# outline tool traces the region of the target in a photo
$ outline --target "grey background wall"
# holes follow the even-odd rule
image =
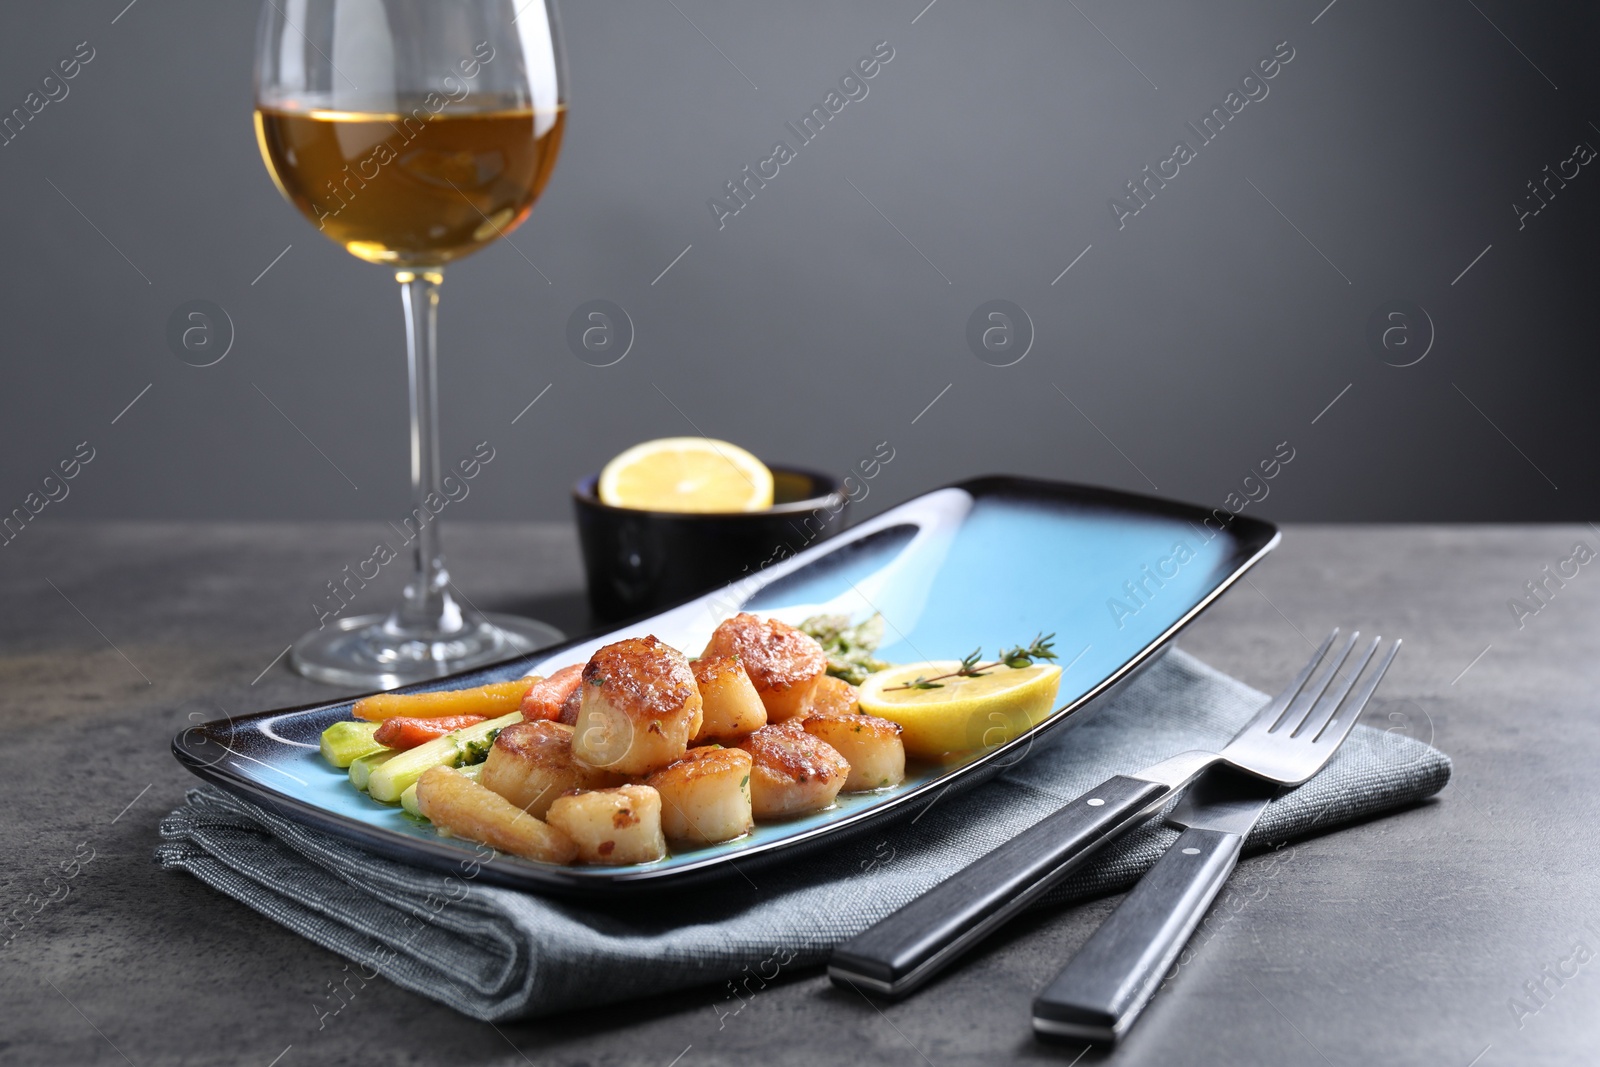
[[[765,458],[842,471],[888,440],[896,457],[873,483],[868,510],[965,475],[1001,470],[1108,484],[1219,505],[1284,440],[1296,455],[1255,510],[1280,519],[1591,519],[1600,507],[1592,446],[1597,377],[1593,317],[1600,164],[1565,164],[1580,141],[1600,148],[1594,5],[1494,0],[1176,3],[899,1],[786,3],[652,0],[564,7],[573,103],[564,153],[541,203],[513,239],[449,269],[443,308],[442,404],[446,461],[489,439],[498,455],[458,512],[461,517],[565,517],[570,481],[643,437],[701,432],[741,442]],[[87,40],[95,58],[0,154],[4,387],[0,392],[0,510],[9,511],[84,440],[96,457],[40,522],[107,517],[395,517],[406,510],[404,340],[394,282],[321,238],[277,195],[261,165],[249,121],[255,4],[164,0],[7,4],[0,41],[0,112],[19,106],[55,64]],[[895,57],[782,173],[720,229],[706,201],[778,140],[881,40]],[[1121,229],[1110,203],[1147,164],[1154,167],[1282,41],[1294,58]],[[564,341],[569,314],[594,297],[626,307],[637,335],[627,359],[604,369],[580,362]],[[169,352],[165,327],[174,308],[199,298],[226,308],[236,339],[222,363],[197,369]],[[968,317],[991,298],[1025,308],[1035,339],[1021,363],[995,368],[968,349]],[[1394,299],[1412,300],[1409,349],[1374,349],[1365,335],[1376,310]],[[1546,168],[1579,168],[1535,216],[1529,187]]]

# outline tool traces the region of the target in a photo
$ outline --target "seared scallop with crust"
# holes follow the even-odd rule
[[[620,784],[620,776],[594,768],[578,760],[572,751],[573,727],[550,721],[527,721],[506,727],[499,732],[480,773],[479,783],[536,817],[543,818],[556,798],[572,790],[601,788]]]
[[[723,621],[715,630],[703,654],[703,658],[737,656],[763,702],[769,722],[780,722],[807,711],[820,680],[825,676],[827,658],[820,645],[806,634],[777,620],[763,620],[745,612]]]
[[[734,656],[703,657],[690,663],[702,699],[703,725],[693,739],[694,743],[735,740],[764,726],[768,720],[765,706],[738,658]]]
[[[809,712],[813,714],[851,714],[859,711],[857,688],[842,679],[831,676],[824,676],[818,683],[812,697]]]
[[[690,749],[682,759],[651,775],[645,782],[660,794],[662,803],[661,820],[664,833],[668,840],[702,844],[732,840],[749,832],[753,824],[751,794],[752,757],[741,749],[712,746]]]
[[[839,752],[820,739],[784,723],[765,727],[749,736],[738,746],[751,754],[753,764],[750,783],[753,814],[758,819],[782,818],[824,809],[833,803],[850,773],[850,765]]]
[[[599,649],[586,664],[579,689],[581,699],[574,728],[573,753],[589,766],[631,776],[646,775],[679,759],[702,724],[702,701],[686,657],[652,635],[644,638],[620,641]]]
[[[550,826],[560,831],[576,845],[578,861],[589,864],[625,865],[649,862],[663,858],[667,853],[661,823],[661,799],[655,789],[645,785],[630,784],[614,788],[565,794],[552,804],[547,817]]]
[[[556,721],[570,726],[576,724],[578,713],[581,707],[582,689],[581,684],[570,693],[560,708]]]
[[[901,739],[902,727],[897,723],[871,715],[832,712],[810,714],[801,721],[805,732],[822,740],[839,752],[849,763],[849,774],[842,788],[842,792],[863,792],[901,784],[905,775],[905,750]]]

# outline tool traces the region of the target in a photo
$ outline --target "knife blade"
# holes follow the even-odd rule
[[[1279,789],[1258,779],[1218,765],[1206,771],[1192,784],[1165,820],[1184,831],[1034,1002],[1031,1021],[1036,1035],[1114,1044],[1134,1024],[1235,867],[1246,838]]]

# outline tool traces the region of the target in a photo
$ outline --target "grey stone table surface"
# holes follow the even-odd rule
[[[1272,690],[1305,659],[1307,640],[1340,623],[1407,641],[1367,721],[1429,739],[1455,758],[1455,779],[1434,802],[1247,860],[1144,1020],[1116,1054],[1034,1043],[1027,1028],[1030,999],[1115,904],[1114,898],[1029,917],[907,1003],[879,1006],[833,988],[818,971],[786,975],[731,1016],[714,988],[496,1029],[381,982],[370,983],[321,1029],[314,1003],[345,962],[184,875],[160,872],[150,861],[159,821],[193,782],[167,749],[188,718],[307,702],[333,692],[289,673],[279,653],[316,619],[310,604],[325,581],[369,554],[376,524],[37,524],[0,551],[0,904],[25,923],[0,954],[0,1064],[507,1064],[911,1064],[1412,1064],[1442,1067],[1594,1063],[1600,1056],[1600,715],[1600,566],[1590,563],[1533,602],[1524,587],[1598,537],[1593,527],[1288,527],[1282,547],[1181,637],[1182,646],[1259,687]],[[533,613],[572,631],[586,627],[575,539],[561,524],[480,525],[449,530],[457,587],[482,609]],[[364,591],[353,610],[377,610],[394,594],[395,574]],[[1511,611],[1516,596],[1538,613]]]

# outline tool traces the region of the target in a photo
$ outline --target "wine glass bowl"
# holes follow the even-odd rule
[[[443,266],[503,237],[526,218],[555,167],[565,123],[565,78],[555,0],[384,0],[264,0],[257,44],[255,127],[262,157],[280,192],[322,233],[362,260],[394,268],[405,305],[410,382],[413,515],[429,515],[440,496],[436,387],[436,312]],[[291,650],[290,663],[304,675],[335,683],[390,688],[527,652],[562,639],[559,631],[535,620],[484,614],[455,602],[435,520],[419,524],[413,543],[414,568],[399,604],[388,614],[344,619],[303,636]]]
[[[565,116],[512,109],[452,114],[445,110],[423,123],[414,116],[427,108],[420,102],[407,110],[376,117],[369,113],[263,107],[256,112],[258,138],[285,195],[331,239],[368,262],[412,268],[438,267],[475,251],[513,229],[525,219],[554,165]],[[383,181],[387,167],[401,180]]]

